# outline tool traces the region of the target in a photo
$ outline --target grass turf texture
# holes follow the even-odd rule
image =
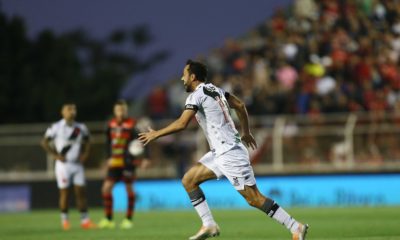
[[[121,240],[125,239],[154,240],[186,239],[200,228],[200,221],[194,211],[163,211],[137,212],[135,218],[135,226],[129,230],[122,230],[117,228],[113,230],[96,229],[92,230],[82,230],[79,226],[79,215],[76,210],[72,208],[70,218],[72,226],[71,230],[65,232],[61,230],[60,225],[59,214],[57,210],[37,211],[16,214],[6,213],[0,214],[0,239],[33,240],[51,240],[55,239],[60,240],[82,239],[87,240]],[[311,224],[308,239],[343,239],[354,240],[358,239],[367,240],[400,239],[400,207],[364,207],[362,208],[317,208],[289,209],[290,213],[298,219]],[[247,239],[256,240],[267,239],[274,240],[292,238],[286,229],[259,211],[253,210],[214,210],[214,215],[221,228],[221,236],[215,239],[223,240],[227,239],[232,240]],[[91,218],[96,222],[102,218],[102,209],[91,210]],[[117,225],[123,218],[123,213],[115,213],[115,218]]]

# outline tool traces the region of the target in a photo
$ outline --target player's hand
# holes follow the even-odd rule
[[[139,133],[139,138],[138,138],[143,145],[145,146],[152,141],[156,139],[157,139],[157,131],[156,131],[149,127],[148,130],[148,132]]]
[[[248,134],[246,134],[241,137],[241,140],[245,143],[247,147],[251,147],[254,151],[257,147],[257,144],[252,134],[250,133]]]
[[[51,156],[55,159],[53,160],[58,160],[62,162],[65,162],[65,156],[64,156],[60,154],[55,154]]]

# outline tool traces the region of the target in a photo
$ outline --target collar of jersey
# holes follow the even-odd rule
[[[205,85],[205,83],[201,83],[196,87],[195,92],[197,90],[204,85]]]
[[[61,119],[61,122],[63,126],[70,126],[67,124],[65,119]],[[74,121],[73,124],[71,126],[72,126],[76,124],[75,123]]]

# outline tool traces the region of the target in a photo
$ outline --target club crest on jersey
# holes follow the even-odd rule
[[[233,185],[235,186],[239,186],[240,184],[238,178],[239,177],[233,177]]]
[[[220,99],[221,97],[220,95],[214,86],[205,86],[203,89],[204,94],[211,97],[216,100]]]
[[[81,129],[77,127],[75,128],[74,129],[73,135],[74,134],[75,135],[79,135],[79,134],[81,131]]]

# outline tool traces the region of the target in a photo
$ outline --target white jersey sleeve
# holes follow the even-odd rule
[[[83,140],[88,140],[90,136],[90,133],[86,125],[85,124],[81,124],[80,128],[81,128]]]
[[[187,98],[185,104],[185,110],[193,110],[197,112],[199,109],[201,105],[201,101],[199,95],[194,93],[191,93]]]
[[[48,127],[44,135],[45,138],[48,139],[54,139],[54,138],[56,134],[56,127],[55,125],[57,124],[53,124],[49,127]]]

